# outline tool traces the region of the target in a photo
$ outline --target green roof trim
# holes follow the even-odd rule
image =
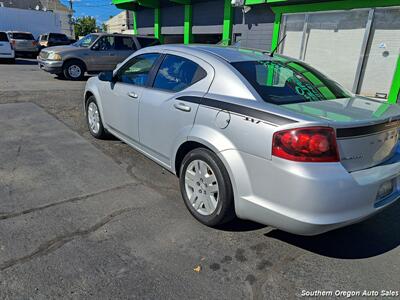
[[[399,55],[395,72],[392,83],[392,86],[390,90],[388,98],[388,102],[392,103],[396,103],[399,98],[400,94],[400,55]]]
[[[158,8],[160,5],[158,0],[112,0],[112,2],[117,8],[127,10],[136,10],[138,5],[149,8]]]
[[[298,4],[291,5],[288,2],[288,5],[278,6],[271,7],[274,12],[279,14],[284,13],[291,13],[314,12],[318,11],[341,10],[347,10],[359,8],[383,7],[394,6],[400,6],[400,0],[338,0],[332,1],[316,3]],[[267,1],[271,3],[271,0]]]

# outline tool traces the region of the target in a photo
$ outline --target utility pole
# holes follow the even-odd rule
[[[75,38],[75,36],[73,36],[74,31],[73,28],[73,0],[69,0],[69,8],[70,6],[69,18],[70,32],[70,36],[71,38]]]

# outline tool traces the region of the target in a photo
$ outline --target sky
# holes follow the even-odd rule
[[[121,12],[121,10],[112,5],[111,0],[73,0],[73,8],[75,12],[74,17],[90,16],[95,17],[99,25],[104,22],[108,20],[110,16],[113,16]],[[61,0],[62,4],[69,6],[69,0]]]

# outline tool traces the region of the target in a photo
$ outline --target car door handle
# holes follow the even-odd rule
[[[190,112],[191,111],[191,107],[186,105],[183,103],[175,103],[174,106],[176,109],[186,112]]]
[[[109,56],[115,56],[117,54],[111,53],[110,52]]]
[[[128,96],[132,98],[137,99],[138,98],[138,94],[134,92],[128,92]]]

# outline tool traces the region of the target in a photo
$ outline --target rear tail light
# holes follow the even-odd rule
[[[35,46],[37,45],[37,42],[36,41],[32,41],[32,45]]]
[[[307,127],[301,128],[280,131],[275,133],[273,137],[272,155],[288,160],[302,162],[337,162],[340,160],[336,141],[336,135],[334,129],[329,127]]]

